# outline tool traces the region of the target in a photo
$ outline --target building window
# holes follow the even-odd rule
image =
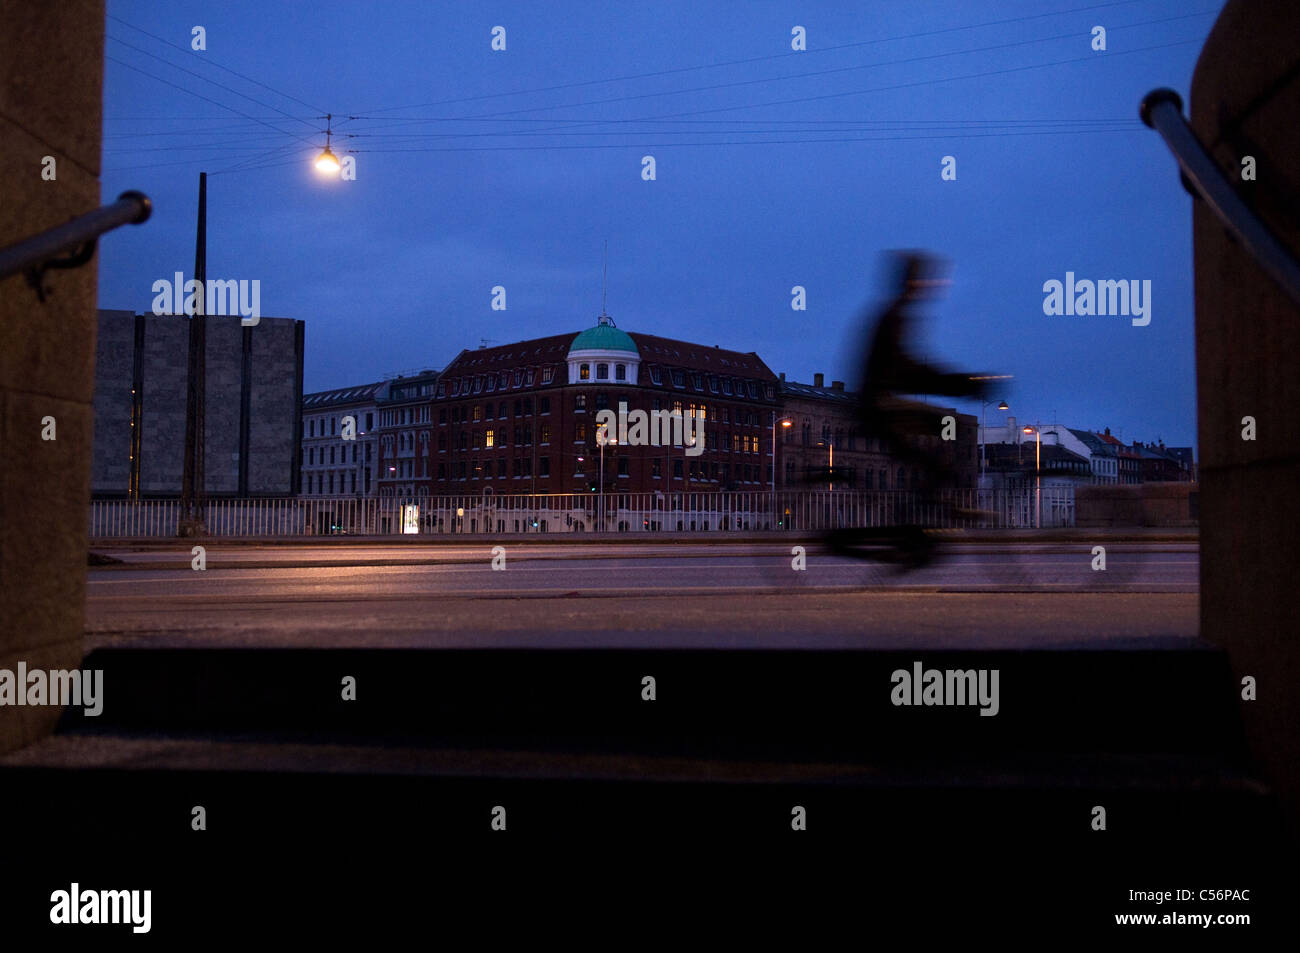
[[[629,476],[628,459],[625,455],[618,458],[618,467],[617,472],[618,476],[623,477]]]
[[[529,416],[533,414],[533,403],[532,398],[525,398],[523,402],[523,411],[524,415]]]
[[[585,443],[587,436],[586,423],[578,423],[575,428],[575,443]]]
[[[485,383],[485,392],[491,392],[495,390],[497,378],[495,372],[487,376]]]
[[[539,399],[539,415],[545,415],[550,413],[550,400],[547,396]]]
[[[575,413],[585,413],[587,400],[586,395],[579,394],[574,397],[574,405]]]
[[[717,376],[710,374],[708,378],[709,391],[715,394],[719,392],[719,382]]]
[[[495,446],[495,429],[486,429],[484,436],[484,447],[490,449]]]
[[[654,458],[652,461],[652,477],[657,479],[661,477],[661,470],[662,462],[660,458]]]
[[[662,385],[663,381],[661,368],[657,366],[652,366],[649,370],[651,382],[656,385]]]
[[[447,413],[446,408],[441,408],[439,412],[439,425],[446,425],[447,421]]]
[[[621,363],[615,365],[615,379],[619,381],[624,381],[627,379],[626,370],[626,365]]]
[[[692,385],[694,389],[698,391],[703,389],[702,375],[698,372],[694,372],[692,375]]]
[[[721,384],[724,395],[732,395],[733,391],[731,378],[722,378]]]
[[[535,368],[529,366],[525,373],[525,378],[524,382],[525,386],[533,386],[535,379]]]
[[[330,464],[335,464],[335,448],[331,446],[330,449],[330,461],[329,459]]]
[[[581,363],[579,370],[579,380],[590,380],[590,365],[586,363]]]
[[[609,371],[608,364],[604,363],[597,363],[596,376],[598,380],[607,380],[609,376]]]
[[[597,392],[595,396],[595,408],[597,411],[609,408],[608,407],[608,394],[605,392]]]
[[[514,371],[513,387],[518,387],[522,385],[523,372],[521,368]]]
[[[542,369],[542,384],[548,384],[552,382],[554,375],[554,371],[553,367],[548,366]]]
[[[682,479],[683,469],[682,460],[678,459],[674,459],[673,464],[673,479]]]
[[[684,372],[680,369],[673,369],[671,372],[672,382],[675,387],[684,387]]]
[[[550,426],[546,424],[542,424],[539,429],[539,442],[544,445],[549,444],[551,435],[551,430]]]
[[[477,404],[473,405],[471,413],[472,417],[472,421],[477,422],[482,419],[482,407]]]
[[[550,457],[543,457],[539,459],[539,477],[549,477],[550,469]]]

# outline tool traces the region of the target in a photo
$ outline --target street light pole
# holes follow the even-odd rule
[[[987,405],[992,401],[985,400],[981,400],[981,423],[980,442],[981,460],[980,481],[982,485],[986,469],[986,451],[985,449],[987,441],[986,426],[986,411]],[[1005,400],[1000,402],[997,409],[1000,411],[1005,411],[1011,409]]]
[[[1032,432],[1036,437],[1036,460],[1035,483],[1036,518],[1036,528],[1041,529],[1041,438],[1040,425],[1032,427],[1027,425],[1022,431],[1027,434]]]
[[[773,409],[772,414],[772,453],[771,476],[771,509],[773,524],[772,528],[776,529],[776,478],[777,436],[777,424],[779,423],[786,428],[792,426],[791,418],[785,417],[778,419]]]

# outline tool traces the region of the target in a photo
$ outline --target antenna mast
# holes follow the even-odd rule
[[[612,321],[606,312],[607,298],[607,269],[608,247],[608,238],[604,243],[604,254],[602,274],[602,311],[599,317],[599,323],[613,325]]]

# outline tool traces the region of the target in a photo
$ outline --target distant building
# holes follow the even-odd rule
[[[378,419],[377,403],[387,392],[388,382],[377,382],[310,394],[303,396],[302,474],[301,495],[370,497],[377,495],[378,479],[377,427]],[[349,416],[352,420],[354,439],[344,438]]]
[[[1132,449],[1139,455],[1143,482],[1190,482],[1193,478],[1193,468],[1191,448],[1179,448],[1180,453],[1175,453],[1161,442],[1154,444],[1146,444],[1135,442]]]
[[[431,449],[432,434],[431,411],[439,371],[427,370],[418,374],[392,379],[377,401],[378,421],[377,485],[380,496],[425,497],[433,492]]]
[[[893,460],[877,435],[861,432],[858,419],[858,395],[836,380],[826,387],[823,374],[816,373],[812,384],[789,381],[782,375],[780,383],[781,416],[790,419],[792,426],[780,430],[782,477],[777,486],[783,489],[836,488],[859,490],[913,489],[920,483],[920,471]],[[975,416],[959,413],[953,408],[932,408],[938,414],[951,414],[955,419],[955,440],[945,442],[939,433],[914,437],[956,471],[958,488],[974,488],[978,469],[976,450],[977,422]]]
[[[1140,454],[1111,434],[1110,429],[1107,428],[1097,436],[1117,452],[1119,484],[1137,484],[1142,482],[1142,467]]]
[[[596,325],[586,330],[462,352],[442,371],[432,402],[432,494],[491,495],[515,493],[590,494],[603,488],[606,493],[661,492],[673,508],[672,494],[728,489],[771,489],[771,423],[778,406],[777,378],[757,355],[618,329],[604,314]],[[690,417],[705,437],[698,454],[683,445],[684,434],[635,433],[633,416],[657,414]],[[617,420],[603,453],[597,441],[597,418],[605,409],[618,416],[621,406],[628,411],[628,426]]]
[[[206,323],[204,490],[209,497],[265,497],[297,494],[299,488],[304,322],[292,319],[262,318],[256,326],[242,326],[239,316],[207,316]],[[94,438],[91,490],[96,497],[180,497],[182,490],[187,412],[189,318],[185,316],[141,314],[118,310],[99,310],[94,402]]]
[[[1068,436],[1074,440],[1063,440],[1063,445],[1088,458],[1095,484],[1117,484],[1119,480],[1119,457],[1118,450],[1094,432],[1069,428],[1061,428],[1062,436]]]

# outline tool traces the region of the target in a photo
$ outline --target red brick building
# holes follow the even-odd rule
[[[778,379],[757,355],[621,330],[604,315],[588,330],[461,352],[441,373],[431,404],[429,467],[432,494],[590,493],[601,486],[601,451],[597,441],[597,414],[602,411],[688,416],[704,436],[701,452],[659,435],[611,430],[603,458],[605,492],[704,491],[722,489],[771,489],[771,425],[779,406]]]

